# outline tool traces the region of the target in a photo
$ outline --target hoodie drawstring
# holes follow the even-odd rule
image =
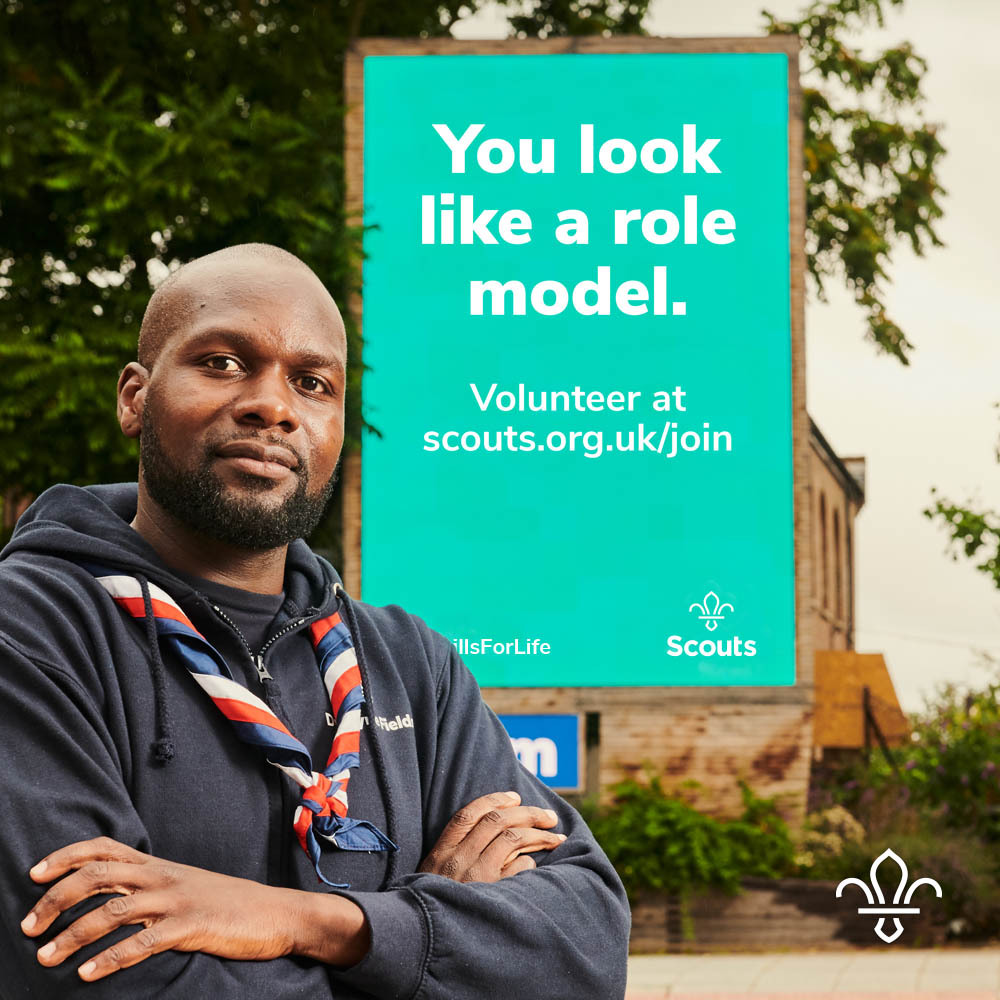
[[[363,688],[368,694],[366,706],[369,719],[374,719],[374,707],[371,700],[373,686],[369,677],[362,644],[359,625],[352,605],[343,587],[338,583],[333,586],[334,595],[338,601],[338,610],[342,611],[352,637]],[[376,777],[382,796],[386,817],[386,828],[388,837],[392,837],[394,831],[398,828],[394,805],[390,792],[387,767],[382,747],[378,735],[379,727],[369,724],[368,729],[369,744],[375,768]],[[388,854],[386,870],[382,885],[383,890],[396,879],[399,865],[399,851],[393,851]]]
[[[174,758],[175,748],[172,736],[169,709],[167,701],[165,671],[159,647],[159,639],[156,627],[148,581],[143,575],[136,573],[136,578],[140,586],[144,607],[144,621],[148,643],[151,655],[151,667],[154,690],[156,739],[152,742],[151,747],[156,762],[164,765]]]

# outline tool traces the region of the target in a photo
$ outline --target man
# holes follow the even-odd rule
[[[0,743],[4,756],[0,874],[7,943],[0,953],[0,995],[7,997],[311,997],[621,997],[629,915],[619,880],[576,813],[518,766],[508,740],[449,642],[398,608],[376,609],[350,600],[332,569],[302,542],[324,511],[343,441],[346,344],[341,316],[319,279],[298,259],[273,247],[246,245],[211,254],[181,268],[154,293],[144,317],[137,356],[118,381],[121,430],[140,441],[139,486],[52,487],[27,510],[0,562],[4,617],[0,633]]]

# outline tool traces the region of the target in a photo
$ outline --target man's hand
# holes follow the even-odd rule
[[[566,839],[565,835],[550,832],[558,821],[555,811],[532,807],[520,807],[520,797],[515,791],[482,796],[458,811],[449,822],[436,843],[419,868],[420,872],[437,874],[462,882],[494,882],[535,867],[531,853],[555,848]]]
[[[94,981],[165,950],[197,951],[232,959],[252,960],[271,959],[294,953],[308,955],[336,965],[353,965],[369,950],[369,931],[361,909],[343,897],[274,887],[156,858],[106,837],[69,845],[49,855],[29,871],[37,883],[54,882],[21,923],[22,931],[32,938],[45,932],[59,915],[82,900],[100,894],[118,894],[76,920],[36,953],[41,964],[55,967],[80,949],[124,925],[143,925],[144,930],[117,942],[82,965],[78,972],[84,980]],[[322,954],[314,954],[315,926],[325,926]]]
[[[142,925],[142,930],[111,945],[81,966],[78,974],[87,981],[97,980],[166,950],[196,951],[236,960],[262,960],[297,954],[342,967],[354,964],[366,954],[370,944],[369,930],[361,909],[345,897],[269,886],[157,858],[104,837],[68,845],[45,857],[29,873],[40,884],[53,883],[20,924],[28,937],[41,936],[61,914],[83,900],[103,893],[116,895],[77,919],[37,951],[39,963],[55,967],[86,946],[123,926]],[[548,829],[558,824],[554,811],[522,806],[516,792],[489,794],[471,802],[452,818],[419,870],[464,882],[494,882],[534,867],[531,853],[554,848],[567,838]]]

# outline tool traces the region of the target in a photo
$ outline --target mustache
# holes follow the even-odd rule
[[[309,473],[307,458],[296,448],[286,440],[273,434],[237,432],[211,441],[208,445],[206,451],[213,454],[219,449],[233,442],[244,442],[251,441],[263,445],[279,447],[292,454],[297,459],[297,466],[291,470],[299,476]]]

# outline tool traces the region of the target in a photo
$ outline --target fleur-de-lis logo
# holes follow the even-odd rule
[[[705,622],[706,629],[713,632],[718,626],[718,621],[724,619],[724,609],[735,610],[730,603],[722,603],[715,591],[709,591],[703,599],[703,603],[694,603],[689,606],[689,613],[696,608],[702,613],[697,616]]]
[[[903,860],[888,848],[873,863],[870,870],[871,887],[858,878],[850,876],[841,881],[836,890],[836,897],[840,898],[844,889],[849,885],[856,885],[863,891],[869,905],[858,907],[858,914],[870,914],[880,916],[874,928],[876,933],[885,943],[892,943],[903,933],[903,927],[898,916],[920,913],[920,907],[909,906],[915,890],[922,885],[932,886],[938,899],[942,897],[942,888],[936,880],[926,877],[918,879],[906,888],[909,875],[907,866]],[[890,859],[897,865],[901,875],[890,905],[886,905],[885,896],[878,880],[877,871],[882,864]],[[886,919],[891,915],[895,928],[891,935],[884,930]]]

